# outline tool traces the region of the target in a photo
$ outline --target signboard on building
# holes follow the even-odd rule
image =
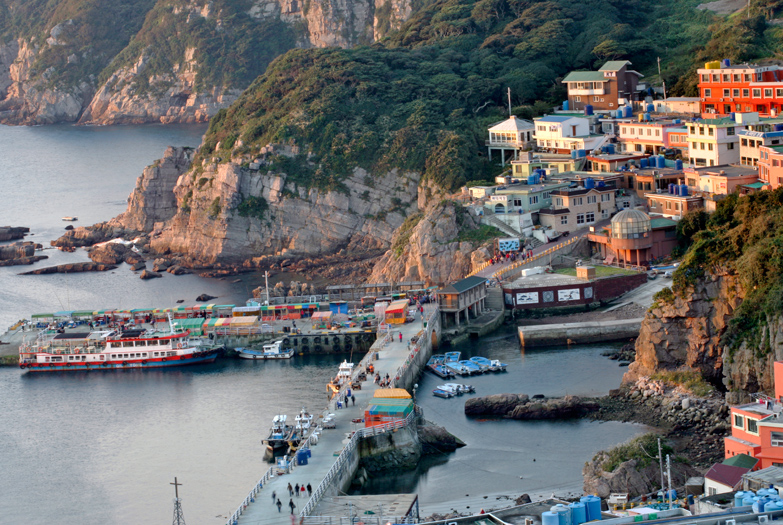
[[[520,248],[520,240],[517,238],[502,238],[498,240],[498,247],[499,251],[503,252],[512,251],[518,251]]]
[[[516,293],[516,305],[525,304],[537,304],[539,301],[539,292],[525,292],[521,293]]]
[[[558,290],[558,301],[560,302],[575,301],[580,299],[580,291],[577,287],[576,289],[564,289]]]

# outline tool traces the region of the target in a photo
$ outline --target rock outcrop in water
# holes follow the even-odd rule
[[[63,264],[55,266],[42,268],[22,273],[19,275],[40,275],[58,273],[70,273],[93,272],[101,272],[113,270],[117,268],[116,266],[89,262],[83,262],[79,263],[75,263]]]
[[[27,265],[49,257],[43,255],[35,256],[35,249],[41,247],[32,242],[17,242],[8,245],[0,246],[0,266]]]
[[[29,233],[30,229],[26,227],[17,227],[5,226],[0,228],[0,241],[9,241],[14,240],[23,239],[26,234]]]
[[[470,398],[465,403],[465,414],[471,416],[493,416],[521,420],[566,419],[581,417],[598,408],[598,404],[590,400],[584,400],[576,396],[567,396],[560,398],[531,397],[523,394],[498,394],[494,395]]]

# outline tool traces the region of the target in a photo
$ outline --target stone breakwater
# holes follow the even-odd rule
[[[465,404],[465,414],[471,416],[493,416],[521,420],[566,419],[582,417],[598,408],[598,404],[592,400],[587,400],[574,396],[567,396],[560,398],[547,398],[543,396],[537,396],[531,397],[524,394],[498,394],[468,399]]]

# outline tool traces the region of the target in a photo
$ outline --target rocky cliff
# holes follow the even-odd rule
[[[274,58],[295,47],[345,47],[372,43],[397,27],[412,14],[410,0],[327,0],[319,3],[296,0],[122,0],[121,5],[105,0],[97,0],[88,7],[79,6],[80,0],[67,0],[73,9],[34,11],[34,6],[11,0],[20,17],[22,8],[30,10],[31,25],[10,23],[6,32],[17,36],[0,45],[0,124],[45,124],[77,121],[84,124],[117,124],[159,122],[205,122],[220,109],[228,107]],[[0,32],[5,22],[0,16]]]

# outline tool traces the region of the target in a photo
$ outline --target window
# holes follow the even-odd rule
[[[577,224],[584,224],[585,222],[585,215],[583,214],[577,214],[576,219]]]
[[[732,89],[732,97],[738,98],[740,95],[740,90],[736,88],[734,89]]]
[[[727,144],[727,148],[728,150],[732,150],[734,149],[734,145],[736,145],[733,143],[729,143]]]
[[[538,196],[532,196],[530,197],[529,198],[529,204],[537,204],[539,199],[538,200]]]
[[[623,201],[623,208],[630,208],[630,201]]]
[[[658,129],[655,130],[655,135],[656,137],[660,136],[660,130]]]
[[[622,129],[622,133],[625,134],[627,134],[627,128],[623,127]]]
[[[755,98],[761,98],[761,89],[759,88],[753,88],[752,91],[752,97]]]
[[[671,209],[671,202],[668,202],[667,200],[666,205],[666,209],[669,210]]]
[[[705,149],[705,143],[699,143],[700,145],[700,149],[703,150]]]
[[[713,151],[713,144],[711,143],[709,143],[707,144],[708,148],[709,151]]]
[[[728,127],[727,129],[726,127],[726,132],[727,136],[734,136],[735,134],[735,128],[733,127]]]
[[[723,97],[725,98],[729,98],[730,96],[730,89],[723,89]]]
[[[748,146],[748,142],[747,139],[743,138],[741,140],[741,145],[744,146]]]
[[[597,196],[588,196],[587,199],[587,203],[589,204],[593,204],[597,202]]]
[[[748,98],[749,96],[749,89],[742,89],[742,97],[744,98]]]
[[[744,74],[744,81],[746,82],[750,82],[752,79],[751,74]]]
[[[585,218],[585,222],[590,223],[594,222],[595,221],[595,217],[593,212],[588,212],[590,213],[586,213]]]
[[[710,127],[708,129],[708,135],[710,136],[714,136],[714,128]]]
[[[575,102],[581,102],[581,97],[579,96],[575,96],[574,99]]]
[[[568,216],[566,215],[562,215],[560,218],[560,224],[563,225],[567,225],[568,223]]]
[[[783,447],[783,432],[776,432],[772,431],[771,434],[771,446],[776,447]]]
[[[771,88],[764,88],[764,97],[767,98],[773,98],[773,89]]]
[[[725,73],[722,75],[723,81],[724,82],[730,82],[730,75]]]
[[[580,197],[573,199],[573,204],[581,206],[583,203],[583,199]]]
[[[747,432],[756,434],[758,433],[757,420],[749,418],[747,420]]]
[[[705,127],[701,126],[699,128],[699,133],[700,135],[704,135],[705,134],[704,132],[704,128]]]
[[[611,194],[606,193],[601,195],[601,200],[602,202],[606,202],[611,200]]]
[[[733,82],[740,82],[741,75],[739,74],[733,74]]]

